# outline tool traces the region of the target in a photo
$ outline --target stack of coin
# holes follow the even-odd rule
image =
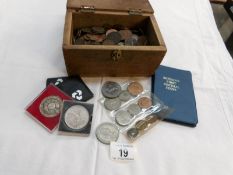
[[[120,108],[122,103],[126,103],[128,101],[133,97],[138,96],[142,91],[143,93],[143,88],[141,84],[137,82],[132,82],[127,86],[127,90],[122,90],[121,86],[116,82],[110,81],[106,81],[102,87],[101,91],[104,97],[105,97],[104,106],[107,110],[112,111],[116,110]],[[134,105],[133,107],[132,105],[128,111],[131,115],[135,115],[139,113],[140,112],[139,108],[140,108],[137,104],[137,106]]]
[[[88,27],[78,28],[74,30],[73,35],[73,44],[78,45],[118,45],[123,46],[121,45],[134,46],[141,46],[148,45],[148,41],[142,29],[138,28],[139,29],[128,29],[128,28],[121,25],[116,25],[112,26],[108,25],[103,25],[105,26],[98,26]]]

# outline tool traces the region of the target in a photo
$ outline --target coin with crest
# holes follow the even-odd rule
[[[121,86],[117,83],[112,81],[108,81],[103,84],[105,85],[103,85],[101,90],[104,97],[109,98],[115,98],[119,96],[121,92]]]
[[[60,113],[62,105],[62,101],[60,97],[56,96],[49,96],[42,100],[42,102],[40,104],[39,109],[42,115],[46,117],[51,118],[56,116]]]

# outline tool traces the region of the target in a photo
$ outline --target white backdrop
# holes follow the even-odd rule
[[[94,114],[91,136],[85,137],[59,136],[55,131],[52,135],[24,113],[25,106],[44,88],[46,78],[66,75],[66,72],[61,49],[63,33],[64,19],[66,4],[66,0],[0,0],[0,128],[0,175],[7,175],[78,175],[82,174],[89,175],[120,175],[124,174],[141,175],[155,174],[160,175],[233,175],[233,65],[232,60],[225,47],[216,27],[209,1],[205,0],[152,0],[151,2],[168,50],[162,64],[177,68],[188,70],[192,72],[199,122],[196,128],[191,128],[163,122],[154,128],[135,143],[138,153],[136,160],[131,163],[117,163],[109,159],[109,147],[100,143],[96,140],[94,131],[99,123],[110,120],[104,113],[100,104],[96,101],[101,97],[100,88],[102,83],[111,78],[83,78],[96,96],[89,102],[94,104]],[[150,88],[150,78],[146,77],[137,78],[145,87]],[[123,82],[129,78],[115,78],[116,81]],[[118,141],[124,142],[125,138],[121,136]]]

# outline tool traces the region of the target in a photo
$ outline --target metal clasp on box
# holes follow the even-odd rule
[[[82,5],[80,8],[80,12],[84,12],[93,13],[95,12],[95,7],[93,6],[88,6]]]
[[[122,56],[122,54],[121,50],[114,50],[112,53],[112,59],[115,61],[119,61]]]

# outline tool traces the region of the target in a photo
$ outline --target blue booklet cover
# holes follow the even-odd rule
[[[165,119],[165,120],[179,124],[195,127],[198,122],[195,97],[193,87],[192,79],[192,75],[190,71],[187,71],[173,68],[159,65],[161,66],[156,70],[155,75],[152,76],[152,92],[162,100],[165,104],[174,109],[174,112]]]

